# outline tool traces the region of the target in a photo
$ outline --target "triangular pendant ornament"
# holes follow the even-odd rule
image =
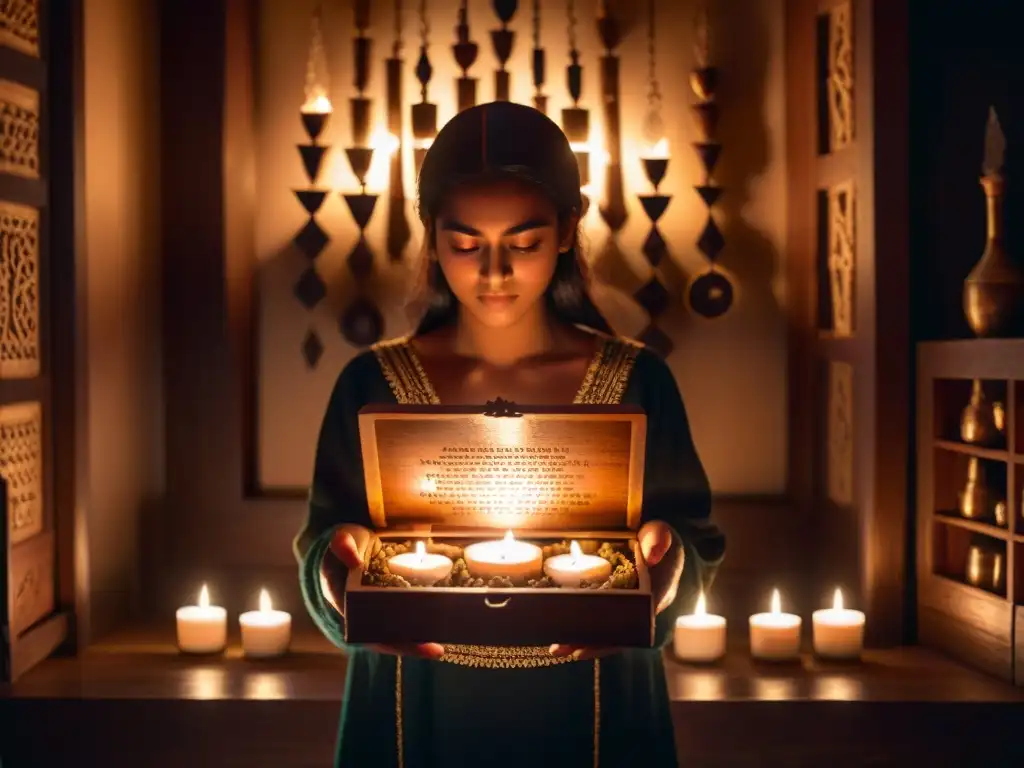
[[[709,217],[706,225],[697,243],[699,250],[711,261],[715,261],[725,246],[724,238],[717,226],[713,218]]]
[[[315,268],[311,267],[304,271],[294,287],[294,295],[307,310],[312,310],[326,297],[326,287]]]
[[[712,174],[720,156],[722,147],[720,144],[713,142],[701,142],[693,145],[703,164],[705,172],[709,177]]]
[[[694,187],[705,204],[709,209],[715,205],[722,196],[723,188],[710,185],[702,185]]]
[[[328,192],[324,190],[294,190],[293,191],[300,203],[309,215],[312,216],[316,214],[322,205],[327,196]]]
[[[353,218],[360,230],[365,229],[372,217],[378,195],[360,194],[343,194],[342,196],[348,206]]]
[[[315,369],[323,354],[324,350],[323,342],[315,330],[311,329],[307,332],[301,347],[301,352],[307,367],[311,370]]]
[[[656,223],[664,213],[668,206],[671,200],[671,196],[663,195],[637,195],[645,212],[652,223]]]
[[[347,258],[347,264],[353,276],[359,280],[363,280],[372,273],[374,264],[374,255],[365,239],[361,237]]]
[[[330,241],[328,236],[314,219],[310,219],[300,232],[293,238],[293,242],[308,259],[313,260],[319,257]]]
[[[300,114],[303,127],[311,141],[316,141],[324,129],[326,125],[330,113],[324,112],[303,112]]]
[[[656,275],[650,278],[647,283],[634,293],[634,298],[648,313],[653,318],[660,316],[668,307],[671,300],[671,295],[661,282]]]
[[[642,252],[652,267],[657,267],[667,252],[667,245],[660,232],[657,227],[653,227],[644,242],[642,248]]]
[[[322,164],[327,148],[323,146],[311,145],[297,145],[300,155],[308,180],[311,185],[315,184],[319,176]]]

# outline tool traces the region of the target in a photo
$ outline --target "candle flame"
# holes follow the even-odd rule
[[[707,614],[706,606],[706,601],[705,594],[701,591],[698,598],[694,611],[694,615],[698,615],[702,616]]]
[[[382,154],[391,155],[397,151],[400,145],[400,140],[398,136],[389,132],[382,126],[378,126],[374,131],[370,139],[370,147],[375,150],[379,150]]]
[[[578,560],[581,557],[582,553],[581,549],[577,541],[573,540],[570,544],[570,553],[572,557],[574,562]]]
[[[259,610],[262,612],[268,612],[272,610],[272,604],[270,596],[266,589],[261,589],[259,600]]]
[[[780,594],[777,588],[773,590],[771,602],[771,613],[776,614],[776,615],[781,614],[781,599]]]
[[[663,137],[648,148],[644,156],[648,159],[669,159],[669,148],[668,139]]]
[[[844,607],[842,594],[840,589],[836,588],[834,593],[833,608],[835,610],[843,610]]]
[[[515,541],[513,534],[511,530],[508,530],[505,535],[504,537],[504,541],[507,542],[511,542]]]
[[[209,591],[207,585],[204,583],[199,594],[198,603],[199,607],[209,607],[210,603]]]
[[[319,93],[306,101],[301,108],[301,112],[307,114],[331,114],[333,110],[332,104],[328,96],[323,93]]]
[[[417,541],[415,547],[415,553],[421,562],[424,560],[426,552],[425,543],[421,541]]]

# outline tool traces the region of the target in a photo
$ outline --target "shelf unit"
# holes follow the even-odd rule
[[[918,347],[917,386],[917,606],[920,643],[939,649],[999,677],[1024,685],[1024,448],[1024,339],[998,340],[989,339],[921,343]],[[1002,405],[1002,431],[984,446],[963,440],[959,425],[976,381],[980,382],[988,402]],[[961,499],[972,470],[980,492],[965,494],[976,502],[965,514]]]

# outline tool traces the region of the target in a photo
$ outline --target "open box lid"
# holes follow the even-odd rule
[[[358,416],[369,511],[376,528],[428,525],[450,528],[485,528],[551,530],[590,530],[637,529],[640,524],[647,417],[641,408],[626,405],[518,406],[499,399],[484,406],[380,405],[363,407]]]

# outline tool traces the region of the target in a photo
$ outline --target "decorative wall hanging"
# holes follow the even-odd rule
[[[411,233],[406,214],[406,205],[403,174],[404,160],[402,105],[402,71],[403,67],[402,52],[403,45],[402,32],[402,0],[394,0],[394,35],[391,57],[386,60],[386,101],[388,130],[395,147],[389,158],[389,200],[386,248],[392,261],[400,261],[410,239]]]
[[[383,317],[377,307],[364,293],[365,282],[373,272],[374,254],[365,237],[365,230],[373,214],[379,195],[367,193],[366,182],[375,150],[370,145],[372,100],[365,95],[369,80],[372,40],[366,34],[370,24],[370,0],[357,0],[354,4],[354,18],[356,33],[353,45],[356,96],[350,100],[351,118],[352,146],[345,150],[352,171],[360,186],[359,194],[341,194],[360,230],[359,239],[347,258],[347,264],[357,284],[358,295],[344,311],[340,320],[340,329],[346,340],[356,346],[368,346],[379,340],[383,333]]]
[[[721,153],[721,145],[717,140],[718,109],[715,99],[720,71],[711,64],[711,35],[707,3],[702,3],[697,12],[695,28],[695,51],[696,67],[691,74],[690,85],[699,101],[692,107],[702,140],[693,144],[703,166],[703,182],[695,188],[707,208],[707,222],[697,242],[698,248],[708,262],[708,266],[689,284],[688,303],[697,314],[710,319],[719,317],[726,313],[733,304],[734,292],[732,284],[728,277],[716,268],[716,260],[725,246],[724,238],[713,216],[713,208],[722,195],[722,189],[713,183],[712,176]]]
[[[621,140],[619,74],[619,57],[614,53],[622,38],[620,26],[609,12],[606,1],[599,0],[597,12],[597,30],[605,50],[600,58],[601,68],[601,89],[606,137],[607,165],[605,169],[605,182],[603,200],[599,208],[602,219],[613,233],[620,232],[628,217],[624,196],[621,150]]]
[[[508,101],[510,97],[510,76],[506,69],[507,62],[511,55],[514,43],[515,33],[508,29],[508,25],[516,13],[518,6],[517,0],[492,0],[492,6],[502,25],[500,29],[491,31],[492,44],[499,62],[499,67],[495,74],[495,101]]]
[[[477,80],[468,76],[468,71],[475,62],[478,55],[478,45],[470,39],[470,33],[468,21],[468,0],[462,0],[458,13],[458,22],[456,28],[457,42],[452,47],[454,57],[462,73],[457,82],[457,110],[461,112],[476,105],[477,87]]]
[[[428,54],[430,29],[428,20],[426,0],[420,0],[418,13],[421,39],[420,54],[415,70],[415,74],[421,85],[421,102],[412,106],[412,128],[414,140],[414,161],[417,177],[426,153],[437,133],[437,105],[427,101],[428,87],[433,73]]]
[[[582,188],[587,188],[590,183],[589,145],[590,133],[589,110],[580,107],[579,102],[581,97],[583,68],[579,62],[580,56],[576,46],[576,20],[574,0],[567,0],[567,26],[570,63],[567,67],[567,86],[574,106],[562,109],[562,127],[575,153],[578,163]],[[589,206],[589,197],[584,193],[582,217]]]
[[[648,29],[647,40],[648,62],[648,80],[647,111],[644,124],[644,133],[648,148],[641,159],[646,177],[654,189],[653,194],[637,195],[651,224],[651,229],[641,249],[651,268],[651,277],[633,296],[647,312],[650,318],[649,323],[638,339],[664,357],[671,353],[673,346],[670,338],[657,326],[657,319],[669,306],[671,297],[659,275],[658,267],[667,253],[667,246],[656,224],[669,205],[672,197],[660,193],[659,188],[667,172],[669,157],[661,112],[662,100],[656,69],[656,0],[648,0]]]
[[[987,226],[986,246],[982,256],[965,280],[963,302],[967,322],[973,332],[979,337],[997,337],[1016,336],[1024,331],[1024,271],[1005,249],[1003,241],[1003,214],[1005,138],[994,108],[990,108],[986,131],[983,170],[980,182],[986,196]]]
[[[299,144],[298,148],[309,186],[293,192],[309,217],[307,223],[293,239],[294,244],[310,262],[294,287],[294,296],[310,312],[326,297],[326,288],[316,268],[317,260],[331,240],[317,222],[315,216],[326,198],[328,191],[318,187],[317,182],[329,147],[318,143],[334,109],[328,96],[329,84],[322,29],[323,4],[317,3],[311,21],[311,37],[305,85],[304,102],[300,110],[301,121],[309,140],[309,144]],[[323,344],[316,330],[311,325],[303,341],[301,350],[308,367],[315,368],[323,353]]]
[[[546,61],[545,52],[541,44],[541,0],[533,0],[533,15],[532,19],[534,48],[532,54],[532,70],[534,89],[534,105],[536,109],[546,114],[547,108],[547,96],[543,94],[546,72]]]

